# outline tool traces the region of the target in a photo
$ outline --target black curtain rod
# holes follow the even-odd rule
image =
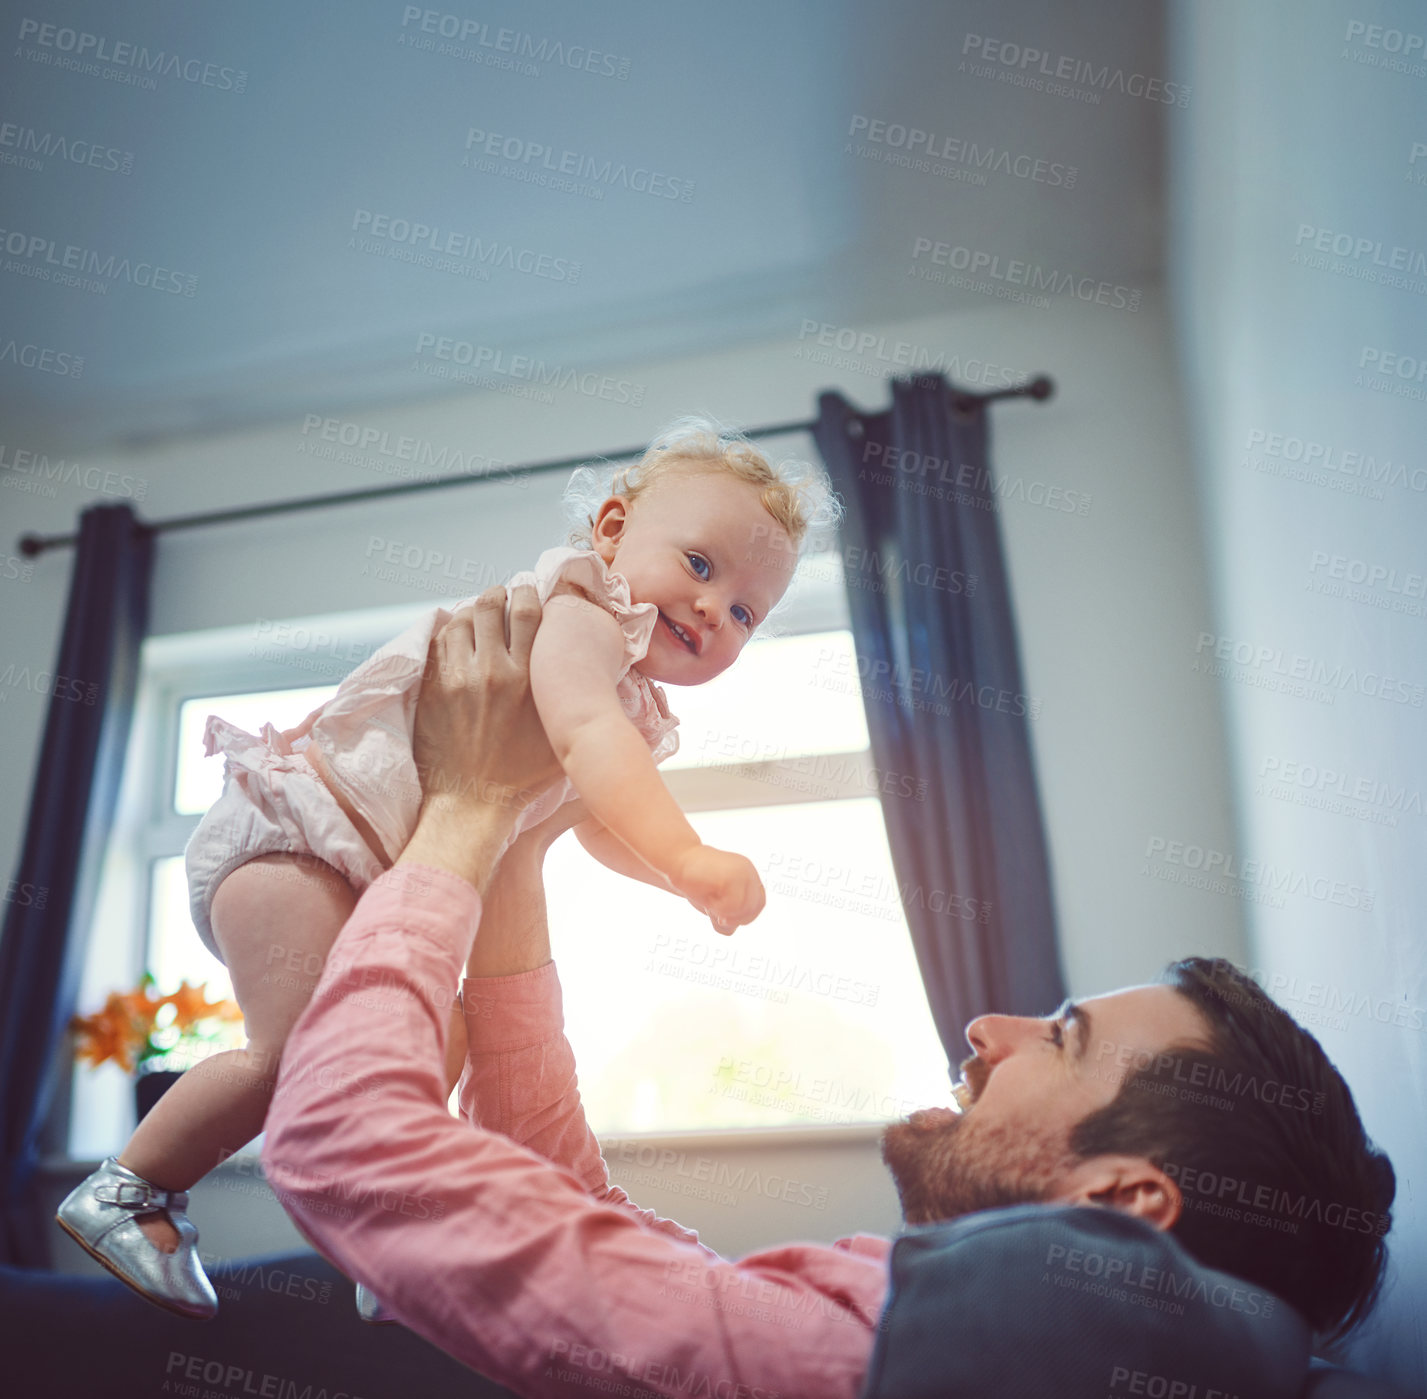
[[[641,455],[648,444],[592,456],[588,454],[506,468],[502,471],[461,474],[401,483],[397,485],[291,499],[264,504],[140,523],[142,529],[154,534],[243,521],[337,505],[369,501],[487,480],[504,480],[556,471],[568,471],[596,460],[617,461]],[[981,394],[952,389],[951,405],[958,410],[1001,399],[1027,397],[1042,401],[1052,396],[1054,384],[1047,376],[1040,376],[1024,385]],[[33,557],[52,549],[74,546],[78,534],[46,536],[27,533],[20,538],[17,546],[24,557]],[[756,439],[812,431],[817,419],[770,425],[745,431],[745,436]]]

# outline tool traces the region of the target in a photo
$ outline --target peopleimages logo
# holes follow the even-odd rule
[[[1265,757],[1258,771],[1260,794],[1277,795],[1277,788],[1297,789],[1320,801],[1308,800],[1300,804],[1319,805],[1335,799],[1351,815],[1360,806],[1380,809],[1384,815],[1394,818],[1383,823],[1396,825],[1398,815],[1424,816],[1424,804],[1421,789],[1416,786],[1347,773],[1331,767],[1270,755]]]
[[[1294,250],[1289,259],[1291,264],[1328,272],[1373,284],[1420,294],[1427,293],[1427,251],[1400,245],[1386,245],[1382,240],[1300,222],[1294,241]]]
[[[1257,643],[1200,632],[1195,648],[1196,659],[1192,668],[1214,677],[1228,676],[1230,664],[1266,681],[1278,678],[1294,683],[1322,687],[1330,703],[1335,693],[1352,692],[1364,697],[1421,708],[1427,700],[1427,688],[1416,682],[1385,676],[1374,670],[1364,670],[1287,651],[1281,647]]]
[[[1243,1208],[1277,1216],[1291,1226],[1284,1232],[1295,1232],[1298,1222],[1315,1222],[1350,1232],[1385,1234],[1391,1225],[1390,1216],[1333,1201],[1326,1201],[1304,1194],[1297,1194],[1281,1187],[1254,1183],[1233,1176],[1181,1165],[1168,1160],[1164,1165],[1165,1174],[1177,1183],[1186,1196],[1210,1197],[1217,1203],[1231,1202]]]
[[[504,348],[420,332],[415,353],[471,369],[474,375],[494,383],[508,381],[577,392],[589,397],[636,406],[642,404],[646,390],[642,383],[615,379],[610,376],[559,364],[548,365],[543,359],[525,354],[509,352]]]
[[[1045,1262],[1046,1268],[1096,1281],[1106,1288],[1118,1289],[1117,1299],[1183,1315],[1186,1300],[1253,1316],[1273,1314],[1276,1299],[1271,1295],[1229,1281],[1215,1282],[1205,1277],[1178,1273],[1175,1269],[1149,1266],[1109,1253],[1050,1244]]]
[[[1157,1053],[1132,1045],[1102,1039],[1097,1049],[1096,1062],[1097,1072],[1104,1072],[1106,1059],[1113,1060],[1114,1067],[1122,1071],[1119,1078],[1127,1079],[1133,1074],[1147,1074],[1157,1080],[1224,1095],[1228,1098],[1251,1099],[1266,1105],[1317,1115],[1323,1113],[1325,1096],[1323,1092],[1240,1071],[1231,1074],[1225,1067],[1166,1052]]]
[[[1342,50],[1341,57],[1365,65],[1418,77],[1427,76],[1427,67],[1420,60],[1427,51],[1427,35],[1367,23],[1360,20],[1350,20],[1347,25],[1345,39],[1349,46]]]
[[[855,113],[851,118],[847,135],[873,146],[888,148],[930,161],[966,166],[976,171],[1002,174],[1068,189],[1074,187],[1078,167],[967,140],[961,137],[943,135],[903,123],[889,122]]]
[[[406,477],[422,475],[469,475],[525,483],[512,469],[512,464],[473,450],[467,451],[423,438],[400,434],[373,425],[307,414],[301,432],[304,440],[314,434],[323,442],[351,450],[341,451],[304,441],[298,443],[298,453]]]
[[[1258,886],[1274,894],[1292,893],[1353,910],[1370,912],[1375,904],[1374,892],[1356,885],[1258,859],[1241,859],[1234,853],[1153,835],[1147,843],[1144,858],[1198,872],[1209,878]]]
[[[55,158],[67,163],[108,172],[129,175],[133,167],[133,153],[83,138],[8,122],[0,124],[0,162],[37,170],[42,169],[46,158]]]
[[[1306,223],[1299,223],[1294,242],[1300,248],[1307,242],[1313,251],[1359,261],[1366,259],[1376,266],[1388,270],[1427,274],[1427,252],[1398,245],[1385,245],[1382,240],[1329,229]]]
[[[487,272],[492,266],[572,284],[579,279],[581,263],[529,248],[517,248],[513,244],[360,208],[354,211],[347,247],[370,252],[384,245],[409,250],[410,255],[406,260],[443,270],[467,269]]]
[[[1427,616],[1427,607],[1421,600],[1427,597],[1427,574],[1403,570],[1387,564],[1314,550],[1309,571],[1309,584],[1315,592],[1327,596],[1338,597],[1408,616]]]
[[[583,44],[573,44],[503,27],[494,29],[485,21],[408,4],[403,10],[399,43],[409,47],[539,77],[541,62],[623,81],[629,77],[631,58],[602,51]]]
[[[6,473],[0,482],[28,489],[31,483],[42,488],[51,487],[57,483],[73,485],[98,493],[142,500],[147,496],[148,484],[147,479],[94,466],[83,467],[79,462],[62,458],[52,461],[46,453],[0,443],[0,469]],[[34,492],[52,497],[57,493],[52,489],[40,489]]]
[[[153,75],[177,78],[187,83],[242,94],[246,89],[247,71],[162,50],[150,51],[147,46],[24,17],[20,22],[18,39],[36,46],[32,53],[17,49],[17,56],[89,75],[124,81],[152,91],[156,86]]]
[[[1054,55],[1039,48],[968,32],[962,50],[963,60],[971,58],[973,71],[977,62],[1021,79],[1020,85],[1042,88],[1053,93],[1060,92],[1054,84],[1062,82],[1082,85],[1096,94],[1114,92],[1183,108],[1188,106],[1191,89],[1187,86],[1114,67],[1064,55]]]
[[[543,184],[552,179],[554,188],[574,188],[569,182],[590,182],[602,197],[604,187],[618,188],[663,199],[692,202],[696,182],[635,164],[599,158],[517,136],[490,132],[482,128],[469,127],[461,166],[502,174],[502,166],[529,178],[527,182]]]
[[[1338,444],[1257,428],[1248,431],[1246,446],[1248,452],[1303,467],[1306,472],[1331,472],[1340,477],[1360,479],[1373,486],[1395,485],[1421,493],[1427,491],[1427,467],[1407,464],[1358,449],[1346,449]]]
[[[0,341],[0,367],[7,364],[74,379],[81,378],[86,358],[70,351],[8,339]]]
[[[930,281],[946,280],[935,274],[934,269],[944,268],[953,273],[965,274],[968,279],[987,278],[987,289],[998,290],[1007,288],[1026,289],[1022,294],[1070,295],[1080,300],[1119,309],[1138,310],[1142,299],[1142,291],[1074,272],[1052,268],[986,251],[918,236],[914,239],[911,273]]]
[[[995,387],[1018,387],[1029,383],[1032,377],[1027,371],[1000,365],[972,356],[963,359],[958,353],[901,340],[888,340],[886,335],[851,326],[841,326],[804,318],[799,326],[797,358],[810,358],[803,343],[811,339],[817,347],[843,352],[854,359],[833,360],[830,356],[816,360],[843,368],[856,367],[855,359],[870,359],[875,362],[871,368],[863,366],[862,371],[882,376],[911,371],[942,373],[957,381]]]
[[[198,276],[167,268],[142,259],[137,261],[109,252],[106,257],[94,249],[72,244],[61,245],[47,235],[0,229],[0,249],[7,257],[2,270],[37,280],[107,292],[109,283],[120,281],[159,292],[194,297],[197,288]]]

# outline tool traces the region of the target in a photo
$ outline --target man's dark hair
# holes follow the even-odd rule
[[[1225,959],[1191,958],[1170,965],[1162,979],[1194,1004],[1209,1026],[1209,1049],[1180,1044],[1121,1066],[1126,1077],[1113,1101],[1076,1124],[1069,1145],[1079,1157],[1126,1153],[1148,1158],[1180,1186],[1184,1207],[1171,1233],[1200,1262],[1266,1288],[1296,1307],[1325,1340],[1341,1339],[1370,1313],[1381,1287],[1396,1183],[1391,1163],[1367,1138],[1350,1091],[1318,1042],[1246,976]],[[1115,1048],[1101,1045],[1100,1066]]]

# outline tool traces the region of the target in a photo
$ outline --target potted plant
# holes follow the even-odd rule
[[[96,1067],[111,1059],[135,1078],[136,1115],[140,1121],[185,1069],[213,1053],[242,1043],[237,1027],[243,1016],[235,1001],[208,1002],[205,983],[196,987],[184,980],[177,991],[163,997],[156,994],[154,977],[146,971],[137,987],[127,993],[111,992],[101,1010],[89,1016],[74,1016],[70,1026],[76,1036],[75,1057]]]

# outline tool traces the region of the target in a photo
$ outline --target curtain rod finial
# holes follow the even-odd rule
[[[1042,375],[1035,378],[1031,383],[1027,385],[1025,391],[1027,395],[1035,399],[1043,401],[1052,397],[1055,391],[1055,384],[1048,376]]]
[[[31,533],[27,533],[18,539],[18,547],[23,557],[35,557],[44,551],[44,542],[40,537]]]

